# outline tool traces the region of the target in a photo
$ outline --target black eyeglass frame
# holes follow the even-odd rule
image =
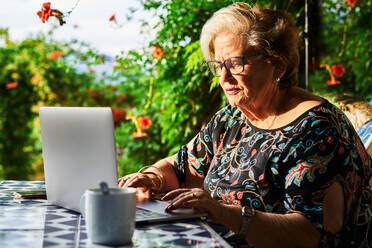
[[[244,59],[248,59],[259,55],[265,55],[261,52],[257,52],[250,55],[236,56],[230,57],[226,59],[222,62],[220,62],[216,60],[212,60],[206,61],[207,66],[210,71],[213,75],[215,77],[219,77],[222,75],[216,75],[211,68],[209,64],[213,62],[214,63],[218,63],[221,70],[222,70],[223,66],[231,75],[236,75],[241,73],[244,71],[244,67],[245,63],[244,64]],[[242,70],[239,72],[232,73],[229,68],[225,64],[227,60],[231,59],[233,58],[237,58],[241,59],[242,66]]]

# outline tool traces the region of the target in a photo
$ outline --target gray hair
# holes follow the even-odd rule
[[[286,70],[279,84],[283,88],[290,87],[298,84],[297,76],[299,63],[299,54],[298,50],[299,32],[292,18],[286,14],[280,11],[265,9],[260,9],[257,5],[253,7],[246,3],[236,2],[215,12],[211,18],[207,21],[203,27],[200,39],[200,44],[204,57],[208,60],[213,59],[215,54],[214,47],[214,41],[217,35],[221,33],[229,33],[236,35],[237,41],[246,48],[252,48],[255,50],[263,52],[273,59],[284,63]]]

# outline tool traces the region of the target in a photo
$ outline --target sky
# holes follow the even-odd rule
[[[143,30],[144,34],[140,33],[141,27],[139,19],[146,19],[150,24],[156,22],[156,19],[151,12],[140,11],[136,14],[134,19],[128,22],[125,16],[130,13],[129,8],[139,8],[141,7],[137,0],[80,0],[77,6],[66,20],[66,24],[57,28],[54,33],[54,39],[67,42],[73,39],[86,42],[101,53],[113,56],[117,55],[122,51],[147,47],[155,33],[150,30]],[[43,24],[36,13],[47,0],[0,0],[0,28],[9,28],[10,39],[20,41],[26,38],[41,32],[45,33],[52,28],[52,24],[48,23]],[[66,12],[72,9],[78,0],[49,0],[51,2],[51,8]],[[118,24],[109,21],[109,18],[115,13]],[[54,17],[48,20],[54,24],[58,23]]]

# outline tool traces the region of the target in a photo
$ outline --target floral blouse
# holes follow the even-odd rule
[[[215,199],[222,200],[226,203],[252,207],[263,212],[286,213],[299,213],[308,218],[322,235],[319,247],[332,247],[336,244],[342,247],[359,247],[372,246],[372,193],[369,187],[372,171],[371,167],[372,161],[366,152],[359,138],[348,119],[338,108],[326,101],[304,113],[291,123],[281,128],[269,130],[265,130],[254,127],[243,113],[236,107],[229,105],[215,114],[207,125],[200,132],[189,147],[183,146],[178,153],[177,160],[174,165],[175,172],[181,184],[185,182],[185,174],[184,167],[189,164],[200,174],[205,176],[203,188]],[[339,182],[343,187],[345,207],[345,213],[342,230],[335,235],[324,230],[322,223],[323,208],[322,203],[325,190],[335,181]],[[229,231],[222,234],[231,244],[239,246],[238,236]]]

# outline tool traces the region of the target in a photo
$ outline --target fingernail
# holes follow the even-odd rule
[[[161,199],[161,201],[164,201],[166,198],[166,196],[163,196]]]
[[[167,206],[166,209],[167,210],[169,211],[173,209],[175,207],[173,206],[175,205],[171,204]]]

